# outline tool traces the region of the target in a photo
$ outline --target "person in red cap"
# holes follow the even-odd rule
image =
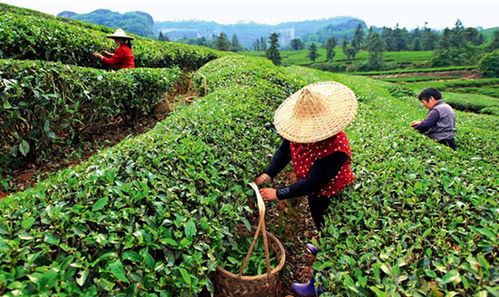
[[[118,47],[113,54],[104,50],[100,52],[103,54],[97,53],[93,53],[94,57],[101,59],[105,63],[114,67],[115,70],[126,68],[135,68],[134,59],[134,55],[132,50],[132,46],[131,42],[134,38],[127,35],[120,27],[111,35],[107,35],[107,38],[113,38]]]

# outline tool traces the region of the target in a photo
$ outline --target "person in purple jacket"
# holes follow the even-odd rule
[[[419,132],[426,135],[431,138],[436,140],[440,143],[450,147],[454,150],[456,149],[456,145],[454,137],[455,131],[455,115],[452,107],[440,99],[442,98],[441,94],[436,88],[426,88],[421,91],[418,98],[424,106],[430,110],[426,117],[423,121],[414,121],[410,123],[410,126]]]

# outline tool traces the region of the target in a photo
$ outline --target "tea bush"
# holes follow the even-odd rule
[[[4,3],[0,3],[0,11],[2,14],[8,12],[14,14],[25,16],[30,16],[40,18],[44,18],[52,20],[55,20],[84,27],[101,31],[107,33],[112,33],[115,29],[101,25],[93,24],[73,19],[63,17],[55,16],[37,11],[29,9],[6,4]]]
[[[44,60],[95,68],[102,68],[106,67],[103,62],[93,57],[91,53],[103,50],[113,51],[114,42],[106,37],[110,32],[72,22],[68,23],[63,21],[59,18],[42,17],[35,15],[13,13],[6,10],[0,16],[0,43],[2,47],[0,51],[0,58],[39,60]],[[138,36],[134,36],[133,47],[136,67],[165,68],[176,66],[186,70],[196,70],[207,62],[221,56],[220,52],[206,48],[192,46],[170,42],[161,42]]]
[[[32,161],[39,156],[40,151],[50,154],[53,142],[76,142],[80,134],[86,129],[94,130],[105,125],[120,116],[130,120],[150,110],[163,99],[164,93],[171,89],[180,78],[181,72],[179,68],[163,69],[150,69],[146,68],[128,69],[112,72],[50,62],[37,61],[0,60],[0,162],[8,166],[26,159]]]
[[[198,77],[201,86],[205,77],[210,93],[187,108],[181,109],[144,134],[124,141],[95,155],[81,165],[59,172],[27,191],[9,196],[0,202],[0,295],[77,296],[125,295],[130,296],[195,296],[204,288],[212,288],[208,275],[217,265],[217,254],[222,253],[233,241],[235,226],[245,213],[248,196],[254,201],[252,190],[246,185],[264,165],[266,156],[280,141],[271,128],[271,111],[286,97],[303,85],[303,80],[285,73],[283,69],[275,67],[269,61],[230,57],[226,57],[209,63],[200,70],[204,78]]]
[[[460,110],[468,111],[485,114],[490,114],[499,115],[499,113],[497,113],[497,109],[499,109],[499,101],[497,98],[493,98],[489,96],[476,94],[463,94],[448,92],[442,92],[443,100],[448,103],[454,108]]]

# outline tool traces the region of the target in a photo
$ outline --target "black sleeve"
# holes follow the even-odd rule
[[[425,133],[426,132],[436,125],[440,117],[438,110],[434,109],[432,109],[428,114],[424,120],[417,126],[414,128],[417,130],[421,133]]]
[[[284,139],[282,143],[275,153],[266,169],[265,169],[264,173],[266,173],[272,178],[274,178],[279,172],[283,170],[286,165],[291,161],[290,145],[289,141]]]
[[[286,199],[300,197],[319,190],[329,182],[339,171],[348,158],[348,154],[338,151],[318,160],[313,164],[307,177],[289,186],[283,188],[277,189],[277,195],[278,199]]]

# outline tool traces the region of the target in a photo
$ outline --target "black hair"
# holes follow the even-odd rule
[[[432,97],[437,100],[439,100],[442,98],[441,93],[435,88],[433,88],[429,87],[431,88],[426,88],[421,91],[418,97],[418,98],[420,101],[424,100],[428,102],[429,102],[430,98],[431,97]]]

